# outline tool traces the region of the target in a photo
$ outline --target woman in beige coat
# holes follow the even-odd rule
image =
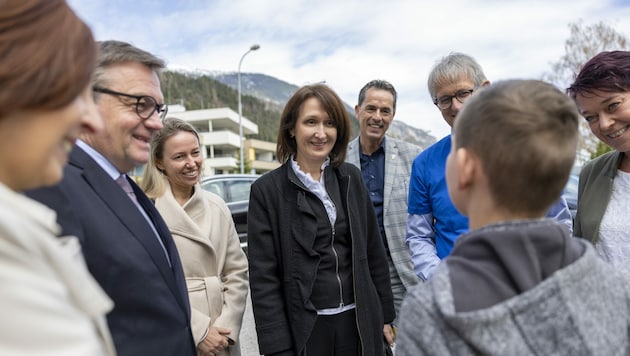
[[[164,127],[154,138],[151,145],[151,156],[143,177],[142,187],[150,198],[154,199],[156,207],[166,222],[172,234],[181,258],[186,279],[192,312],[191,319],[193,335],[199,355],[240,355],[240,348],[237,342],[243,317],[248,289],[247,258],[242,250],[228,207],[221,198],[200,188],[199,181],[202,170],[202,159],[198,134],[190,124],[178,119],[170,118],[164,121]]]

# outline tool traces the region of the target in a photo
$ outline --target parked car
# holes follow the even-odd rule
[[[577,204],[578,188],[579,176],[576,174],[571,174],[566,184],[563,192],[563,196],[566,200],[573,219],[574,219],[577,211]]]
[[[235,226],[240,240],[241,246],[247,253],[247,216],[250,190],[252,183],[260,176],[253,174],[219,174],[203,178],[200,183],[202,188],[219,196],[225,201],[232,214]]]

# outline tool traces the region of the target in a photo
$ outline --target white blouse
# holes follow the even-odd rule
[[[595,247],[602,258],[613,265],[619,271],[630,281],[630,173],[618,170],[613,182],[611,197],[600,224],[599,233],[599,240]]]

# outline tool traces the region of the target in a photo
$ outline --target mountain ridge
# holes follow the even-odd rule
[[[162,85],[166,101],[170,104],[182,104],[189,110],[216,107],[229,107],[237,111],[238,94],[237,90],[238,82],[238,74],[234,72],[220,72],[201,70],[190,70],[182,68],[169,68],[161,73]],[[300,87],[261,73],[245,73],[241,72],[241,81],[243,114],[259,126],[258,139],[275,142],[277,134],[277,121],[284,106],[290,97]],[[425,148],[436,142],[436,138],[424,130],[416,128],[394,118],[386,135],[413,143]],[[346,108],[352,119],[352,138],[358,134],[358,121],[354,113],[354,107],[344,102]]]

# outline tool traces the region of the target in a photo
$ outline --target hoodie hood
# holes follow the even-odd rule
[[[565,234],[566,229],[552,221],[542,220],[498,225],[474,231],[461,238],[451,256],[439,265],[430,281],[409,291],[401,309],[397,355],[583,355],[626,355],[629,349],[630,301],[627,283],[610,265],[601,260],[590,243]],[[490,256],[495,256],[493,263],[481,262]],[[548,239],[558,239],[547,247]],[[577,251],[578,258],[569,263]],[[502,242],[509,239],[514,246]],[[453,283],[464,283],[466,288]],[[458,258],[462,261],[449,261]]]

